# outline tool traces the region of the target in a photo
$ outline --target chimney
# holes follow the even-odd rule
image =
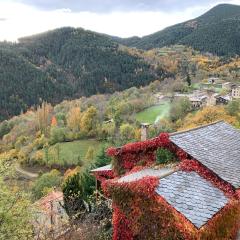
[[[141,141],[143,141],[147,140],[148,136],[148,129],[150,125],[149,123],[142,123],[141,126]]]

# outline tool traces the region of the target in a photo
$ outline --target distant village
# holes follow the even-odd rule
[[[229,102],[234,100],[235,99],[240,99],[240,85],[231,82],[227,82],[218,78],[213,77],[206,80],[199,84],[199,89],[195,90],[192,91],[194,92],[188,93],[180,93],[178,92],[174,93],[172,97],[175,98],[187,97],[191,103],[193,108],[194,109],[198,109],[207,106],[223,105],[227,105]],[[160,93],[158,93],[154,95],[156,96],[157,102],[160,102],[163,98],[167,97]]]

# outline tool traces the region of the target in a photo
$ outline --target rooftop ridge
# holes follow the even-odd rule
[[[180,134],[189,132],[198,130],[199,129],[200,129],[210,126],[220,123],[224,123],[229,125],[230,127],[231,125],[227,123],[223,120],[219,120],[208,124],[206,124],[193,128],[189,129],[176,132],[172,133],[169,134],[170,137],[173,136]]]

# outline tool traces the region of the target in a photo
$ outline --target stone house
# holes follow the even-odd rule
[[[119,148],[109,148],[108,153],[113,159],[112,164],[106,168],[96,169],[95,175],[102,183],[102,187],[106,195],[113,200],[113,219],[114,231],[113,240],[154,239],[223,239],[236,239],[240,221],[240,131],[222,121],[181,132],[177,132],[169,135],[162,132],[159,137],[136,143],[131,143]],[[174,164],[156,165],[158,149],[165,149],[175,154],[177,160]]]
[[[63,192],[54,190],[47,195],[43,197],[34,204],[37,211],[36,212],[34,221],[33,225],[34,225],[35,238],[38,239],[48,239],[47,237],[51,236],[54,237],[58,237],[65,233],[68,223],[68,216],[64,208]]]
[[[204,96],[193,96],[189,98],[189,102],[190,101],[193,108],[194,109],[198,109],[206,105],[207,104],[207,100],[208,100],[207,96],[203,95]]]

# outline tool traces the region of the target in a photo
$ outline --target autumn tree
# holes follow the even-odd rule
[[[112,122],[108,123],[104,123],[99,127],[99,131],[98,136],[100,139],[107,140],[112,140],[114,137],[115,131],[116,129],[115,122]]]
[[[191,129],[192,128],[203,125],[211,123],[216,121],[223,120],[231,124],[236,126],[238,123],[237,118],[228,114],[224,107],[222,106],[214,106],[212,107],[206,107],[195,114],[194,115],[192,114],[187,115],[186,118],[184,118],[182,122],[183,124],[180,128],[179,130]]]
[[[94,158],[94,152],[95,152],[93,147],[89,147],[87,152],[85,156],[85,160],[89,161],[87,162],[92,162]]]
[[[46,102],[43,102],[37,109],[36,116],[37,126],[40,131],[45,134],[47,133],[47,128],[50,126],[51,122],[51,117],[53,109],[51,105]]]
[[[39,199],[40,198],[50,191],[55,187],[59,187],[62,181],[61,173],[57,170],[54,169],[50,172],[45,173],[38,178],[34,183],[32,187],[32,192],[35,199]]]
[[[191,104],[187,97],[186,99],[185,97],[183,98],[177,99],[173,101],[170,111],[170,117],[171,121],[175,122],[176,121],[185,117],[191,110]]]
[[[67,125],[71,130],[76,131],[80,131],[80,126],[82,115],[80,107],[75,107],[71,109],[70,110],[67,116]]]
[[[126,124],[122,124],[120,127],[120,137],[123,142],[126,142],[134,139],[135,135],[135,130],[133,126],[127,123]]]
[[[82,133],[87,135],[89,136],[93,135],[96,130],[97,120],[97,110],[96,108],[92,106],[93,107],[89,107],[83,114],[80,125]]]
[[[57,120],[55,116],[53,116],[51,120],[51,127],[56,127],[57,125]]]

